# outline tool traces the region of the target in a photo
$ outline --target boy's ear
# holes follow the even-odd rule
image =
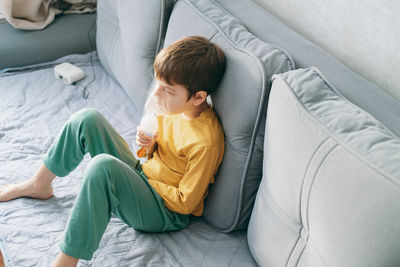
[[[206,101],[207,97],[207,92],[205,91],[198,91],[193,97],[193,104],[195,105],[199,105]]]

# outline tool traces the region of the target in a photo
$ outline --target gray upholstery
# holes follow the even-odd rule
[[[96,32],[96,14],[84,14],[80,15],[61,15],[57,16],[54,22],[44,29],[39,31],[28,31],[15,29],[9,23],[0,23],[0,69],[24,66],[47,61],[54,60],[66,55],[76,53],[86,53],[96,49],[96,44],[95,40]]]
[[[246,243],[259,266],[367,266],[398,266],[400,261],[399,195],[400,104],[386,93],[352,71],[326,52],[294,31],[251,0],[179,0],[171,13],[173,0],[121,1],[99,0],[98,14],[97,46],[101,62],[95,56],[93,63],[88,55],[72,55],[56,61],[14,70],[0,76],[0,111],[5,120],[0,120],[1,183],[18,182],[32,174],[51,143],[51,139],[71,113],[88,106],[100,109],[130,144],[134,141],[136,125],[152,82],[154,57],[165,41],[166,45],[186,35],[204,35],[219,44],[227,54],[228,68],[218,92],[212,96],[215,108],[224,126],[227,139],[225,157],[207,198],[204,216],[215,230],[208,226],[203,218],[192,218],[189,226],[181,231],[152,235],[138,232],[113,217],[93,260],[80,262],[80,266],[140,266],[151,265],[174,266],[255,266]],[[48,266],[58,252],[57,246],[76,195],[85,166],[90,161],[88,157],[67,180],[55,180],[54,185],[56,197],[46,201],[24,198],[7,203],[0,203],[0,248],[7,264],[15,266]],[[0,51],[0,65],[5,57],[10,62],[17,62],[12,55],[24,55],[19,59],[28,64],[47,60],[58,51],[45,49],[59,45],[63,54],[72,46],[74,54],[86,45],[86,33],[76,40],[74,33],[63,39],[63,32],[53,32],[49,30],[35,33],[47,42],[37,42],[33,47],[44,48],[34,54],[17,40],[11,41],[15,50],[7,46],[8,39],[3,40],[9,54]],[[54,78],[52,67],[63,61],[71,61],[84,69],[89,76],[74,87]],[[287,72],[276,76],[268,103],[271,75],[294,68],[292,60],[281,48],[285,49],[293,57],[297,67],[316,66],[324,75],[314,68]],[[89,99],[82,99],[82,87],[90,83],[91,77],[95,78],[89,87]],[[246,227],[251,212],[251,217],[246,238],[245,230],[223,233]],[[81,15],[67,26],[77,27]],[[261,182],[253,209],[253,202],[261,177]],[[68,44],[59,44],[59,40],[68,40]],[[59,19],[74,18],[72,14]],[[26,37],[31,33],[20,32]]]
[[[233,17],[211,1],[201,0],[191,1],[183,0],[176,3],[171,14],[165,39],[165,46],[182,37],[192,35],[200,35],[209,38],[223,49],[227,58],[227,69],[223,80],[216,93],[212,98],[215,109],[221,120],[226,136],[226,144],[224,158],[215,179],[215,183],[211,185],[206,201],[204,216],[209,223],[217,229],[224,232],[245,228],[248,222],[257,189],[261,178],[263,131],[263,126],[259,127],[265,116],[265,102],[270,86],[270,79],[273,74],[287,71],[294,67],[291,58],[277,47],[259,40],[251,34]]]
[[[293,0],[255,0],[272,13],[279,17],[297,32],[308,38],[333,55],[346,65],[396,98],[400,101],[400,70],[399,66],[400,58],[399,48],[400,44],[400,36],[399,32],[400,26],[400,6],[398,0],[389,0],[377,1],[373,0],[357,1],[338,0],[334,1],[308,0],[306,5],[303,1]]]
[[[346,99],[314,68],[297,70],[274,76],[269,103],[265,136],[264,171],[248,230],[249,248],[260,266],[353,266],[399,266],[400,229],[398,225],[400,217],[400,167],[400,140],[375,118]]]
[[[167,19],[173,0],[150,0],[118,1],[98,0],[97,43],[97,47],[100,60],[108,73],[120,83],[136,106],[138,110],[142,110],[153,76],[153,64],[155,56],[162,45]]]
[[[254,34],[264,41],[272,43],[286,50],[293,58],[297,68],[301,68],[313,66],[317,67],[329,80],[337,89],[342,94],[352,102],[370,113],[398,136],[400,136],[400,106],[399,102],[384,91],[362,77],[353,72],[337,59],[290,28],[285,24],[252,0],[230,1],[232,0],[215,0],[218,2],[233,15],[238,18],[245,27]],[[392,69],[388,68],[384,71],[391,72],[397,72],[399,68]]]

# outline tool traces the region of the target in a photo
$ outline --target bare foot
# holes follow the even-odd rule
[[[54,196],[53,191],[51,184],[45,187],[35,184],[31,180],[27,180],[27,181],[15,184],[6,184],[0,186],[0,202],[8,201],[16,198],[23,197],[28,197],[45,200],[50,198]]]

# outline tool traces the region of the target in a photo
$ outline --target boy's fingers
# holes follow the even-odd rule
[[[151,140],[152,138],[152,137],[148,135],[147,136],[144,132],[143,135],[142,135],[144,139],[146,139]]]
[[[146,135],[140,135],[139,133],[138,138],[144,141],[145,142],[151,142],[152,141],[152,137],[150,137]]]
[[[139,136],[135,139],[139,142],[142,143],[149,143],[149,140],[145,138]]]
[[[137,126],[137,136],[139,136],[143,138],[145,138],[151,140],[152,138],[152,137],[147,135],[141,130],[140,126]]]
[[[136,144],[141,147],[146,148],[150,148],[153,144],[158,136],[158,132],[156,132],[153,136],[149,136],[144,133],[141,129],[140,125],[137,126]]]
[[[136,144],[140,147],[147,148],[151,145],[144,143],[142,143],[137,140]]]
[[[154,142],[152,138],[146,138],[148,137],[143,138],[139,136],[138,135],[136,139],[137,143],[139,143],[145,145],[150,145]]]

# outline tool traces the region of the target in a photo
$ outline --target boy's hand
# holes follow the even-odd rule
[[[151,137],[147,135],[142,131],[140,126],[137,126],[136,144],[139,146],[144,148],[148,150],[150,155],[153,151],[154,147],[156,143],[156,140],[158,136],[158,132],[157,132]]]

